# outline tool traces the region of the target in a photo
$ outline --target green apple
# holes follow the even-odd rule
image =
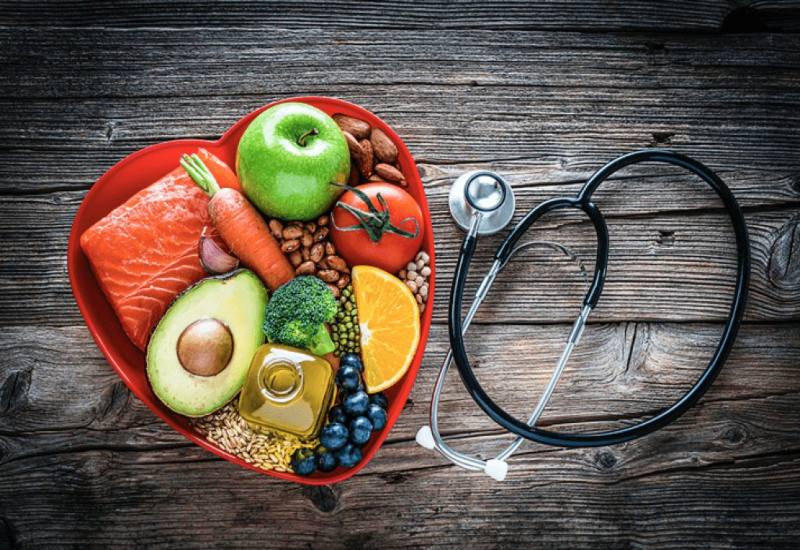
[[[333,119],[321,110],[303,103],[289,102],[273,106],[257,116],[246,129],[238,145],[236,165],[237,173],[246,196],[265,215],[286,220],[313,220],[328,211],[344,189],[330,183],[346,184],[350,170],[350,155],[343,133]]]

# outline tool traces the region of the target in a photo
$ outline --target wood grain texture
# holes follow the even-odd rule
[[[93,2],[0,3],[0,241],[0,547],[91,546],[411,548],[415,547],[666,547],[795,546],[800,529],[800,218],[800,5],[785,1],[545,2],[204,2],[129,0],[111,5]],[[274,98],[311,94],[339,96],[371,109],[399,132],[416,158],[432,210],[439,274],[435,321],[417,384],[385,446],[360,475],[338,486],[309,489],[272,480],[229,464],[182,439],[132,396],[92,343],[69,290],[65,259],[68,230],[85,192],[102,173],[127,154],[152,143],[186,137],[215,139],[238,118]],[[696,157],[723,176],[745,211],[753,249],[753,277],[746,321],[726,367],[705,398],[676,423],[643,439],[610,448],[567,450],[528,444],[516,455],[504,485],[457,469],[412,442],[416,429],[427,420],[429,393],[448,342],[444,316],[460,236],[447,215],[446,198],[451,180],[466,169],[492,168],[510,177],[522,211],[553,196],[573,194],[592,172],[620,153],[644,147],[669,147]],[[591,430],[631,424],[671,403],[699,376],[719,336],[733,282],[735,250],[728,222],[713,193],[682,173],[647,165],[618,175],[596,195],[611,230],[611,264],[604,296],[541,423],[555,430]],[[470,351],[479,379],[502,405],[523,418],[554,365],[581,299],[583,283],[577,263],[539,247],[503,272],[470,334]],[[442,430],[455,447],[487,458],[510,438],[482,415],[453,373],[443,396]],[[585,219],[571,214],[546,217],[530,237],[568,245],[590,272],[595,240]],[[499,238],[482,240],[474,269],[483,271]]]

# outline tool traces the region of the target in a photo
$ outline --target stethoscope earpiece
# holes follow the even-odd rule
[[[456,266],[450,297],[448,324],[451,348],[441,366],[432,395],[429,426],[421,426],[416,436],[417,443],[427,449],[434,449],[462,468],[484,472],[497,481],[505,479],[508,469],[507,460],[525,440],[565,447],[603,446],[620,443],[643,436],[672,422],[692,406],[706,391],[721,369],[732,347],[743,317],[750,272],[750,247],[745,220],[732,192],[713,171],[694,159],[668,150],[648,149],[623,155],[606,164],[587,181],[575,197],[555,198],[539,204],[523,217],[498,248],[494,262],[479,286],[470,308],[462,320],[461,313],[465,285],[478,235],[497,233],[509,224],[514,215],[515,202],[512,188],[500,175],[486,171],[467,172],[455,180],[449,195],[450,211],[457,225],[467,231]],[[677,401],[652,417],[632,426],[598,433],[564,433],[545,430],[534,426],[549,400],[573,350],[578,343],[590,314],[600,299],[607,271],[609,238],[604,216],[591,200],[593,194],[604,181],[618,170],[639,162],[660,162],[682,167],[700,177],[718,194],[731,218],[737,242],[737,267],[736,288],[722,336],[709,364],[695,384]],[[522,236],[544,213],[563,208],[575,208],[583,211],[593,223],[598,242],[593,278],[553,374],[527,422],[518,420],[497,405],[482,388],[474,374],[466,353],[463,336],[497,276],[515,253],[531,243],[517,244]],[[494,458],[485,461],[457,452],[444,442],[438,430],[438,409],[446,375],[452,362],[456,365],[467,390],[482,410],[500,426],[517,435],[516,439]]]

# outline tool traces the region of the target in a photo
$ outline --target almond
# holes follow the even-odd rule
[[[373,162],[374,162],[372,146],[369,140],[363,138],[359,143],[362,152],[358,160],[359,162],[359,170],[364,178],[369,178],[373,172]]]
[[[351,156],[357,159],[362,155],[362,150],[357,139],[349,132],[343,130],[343,134],[346,140]]]
[[[357,139],[364,139],[370,134],[370,127],[369,123],[356,118],[341,114],[336,114],[332,117],[342,130],[351,134]]]
[[[355,161],[351,164],[351,168],[349,176],[348,183],[351,187],[357,186],[360,182],[360,177],[359,170],[357,166]]]
[[[398,154],[397,148],[390,138],[381,130],[377,128],[375,128],[371,131],[370,140],[375,157],[379,160],[386,163],[392,164],[396,161]]]
[[[375,167],[375,173],[391,182],[401,184],[399,185],[405,186],[406,182],[402,173],[397,168],[385,163],[378,163]]]

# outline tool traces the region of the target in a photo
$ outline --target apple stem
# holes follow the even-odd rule
[[[315,136],[319,134],[319,132],[316,128],[312,128],[306,132],[300,135],[300,136],[297,140],[298,145],[302,147],[306,147],[306,139],[310,136]]]

